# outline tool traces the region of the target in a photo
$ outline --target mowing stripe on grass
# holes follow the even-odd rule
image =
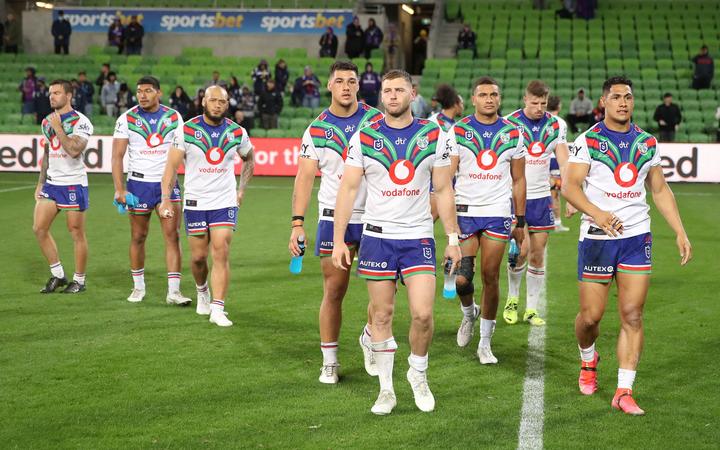
[[[543,449],[544,411],[544,370],[546,326],[531,326],[528,337],[528,348],[526,374],[523,386],[523,400],[518,437],[518,449]],[[538,304],[538,314],[542,317],[546,317],[546,292],[542,290]],[[547,250],[544,255],[547,268]]]

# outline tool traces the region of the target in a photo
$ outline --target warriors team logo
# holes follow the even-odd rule
[[[544,143],[542,142],[532,142],[528,147],[527,152],[528,150],[528,154],[534,157],[539,157],[545,153],[546,147]]]
[[[429,143],[428,140],[429,139],[425,136],[421,136],[423,137],[418,138],[417,143],[418,147],[423,150],[427,148]]]
[[[634,164],[627,162],[623,162],[616,167],[614,171],[614,177],[616,182],[619,186],[627,188],[634,185],[637,180],[638,176],[638,171]]]
[[[415,168],[411,162],[405,159],[401,159],[396,161],[391,164],[389,171],[389,175],[391,179],[395,184],[400,185],[404,185],[410,182],[413,178],[415,174]]]
[[[503,144],[507,144],[510,140],[510,136],[506,133],[501,133],[500,135],[500,139]]]
[[[647,153],[648,149],[648,148],[647,144],[643,143],[639,143],[637,146],[638,150],[641,155],[645,155]]]

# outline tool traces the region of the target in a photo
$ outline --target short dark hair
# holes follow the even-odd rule
[[[438,101],[443,109],[448,109],[456,105],[459,101],[457,91],[453,87],[448,84],[443,83],[437,86],[435,95],[432,97]]]
[[[353,71],[358,77],[358,69],[357,65],[350,61],[344,60],[337,60],[330,66],[329,71],[329,75],[331,78],[336,71]]]
[[[113,71],[109,71],[107,77],[110,78],[108,77],[113,76],[117,78],[117,74]]]
[[[547,84],[540,80],[531,80],[528,84],[525,90],[527,94],[529,94],[538,97],[544,97],[549,94],[550,90]]]
[[[73,91],[72,83],[70,81],[63,79],[55,79],[50,83],[48,87],[52,87],[54,85],[61,85],[65,93],[72,93]]]
[[[159,90],[160,90],[160,83],[158,79],[152,76],[147,75],[149,76],[144,76],[140,78],[136,84],[137,86],[141,85],[146,84],[152,85],[154,89]]]
[[[86,75],[86,72],[84,71],[79,71],[78,74],[78,76],[82,75]]]
[[[404,70],[398,69],[394,69],[385,73],[382,78],[382,82],[387,80],[391,80],[400,78],[403,79],[410,84],[414,85],[412,78],[409,73]]]
[[[613,85],[626,85],[631,88],[633,84],[631,80],[624,76],[614,76],[607,79],[603,84],[602,89],[603,95],[606,95],[610,90]]]
[[[499,89],[499,85],[497,81],[493,78],[489,76],[482,76],[474,81],[472,86],[471,93],[474,95],[476,88],[481,85],[494,85],[498,87]]]
[[[547,108],[550,111],[555,111],[559,109],[561,102],[561,100],[559,96],[555,95],[551,95],[548,97]]]
[[[663,95],[663,99],[670,97],[672,97],[672,93],[668,92],[667,92]]]
[[[110,66],[110,63],[106,63],[108,62],[102,64],[102,66],[104,66],[108,67],[109,70]]]

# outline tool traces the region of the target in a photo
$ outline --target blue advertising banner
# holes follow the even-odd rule
[[[225,9],[207,10],[137,9],[127,8],[74,8],[62,10],[72,26],[73,32],[105,32],[115,18],[120,18],[123,24],[127,25],[133,15],[137,16],[146,33],[172,32],[177,33],[256,33],[321,34],[323,29],[331,26],[337,34],[344,34],[345,28],[352,20],[352,12],[348,10],[307,10],[303,11],[259,10],[231,10]],[[57,8],[53,13],[53,20],[57,17]]]

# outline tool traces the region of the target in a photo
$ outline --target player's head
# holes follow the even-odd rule
[[[136,95],[139,105],[145,110],[153,110],[159,106],[162,93],[160,87],[160,83],[158,79],[152,76],[144,76],[138,80],[136,87]]]
[[[472,102],[475,108],[476,113],[481,115],[492,116],[496,115],[501,104],[501,95],[499,86],[496,80],[488,76],[484,76],[474,81],[472,89]]]
[[[205,116],[215,122],[220,122],[228,110],[229,104],[229,99],[227,91],[222,86],[212,86],[205,89],[202,104],[205,112]]]
[[[670,92],[666,92],[663,96],[663,103],[668,106],[669,106],[672,104],[673,98],[672,94]]]
[[[543,116],[547,109],[547,104],[549,93],[549,88],[543,81],[537,80],[533,80],[528,83],[523,97],[524,105],[524,112],[527,117],[533,120],[538,120]]]
[[[385,108],[387,115],[397,118],[405,114],[408,110],[415,97],[412,80],[411,76],[404,70],[395,69],[389,71],[382,77],[381,100]]]
[[[605,108],[605,118],[620,124],[627,124],[631,119],[634,108],[634,100],[631,80],[623,76],[615,76],[606,80],[603,85],[601,103]]]
[[[708,47],[706,45],[702,45],[700,49],[700,54],[703,55],[703,56],[708,54]]]
[[[51,108],[55,110],[60,110],[71,104],[73,93],[72,83],[69,80],[58,79],[52,81],[49,86],[49,99]]]
[[[451,86],[444,83],[437,86],[435,94],[433,97],[440,105],[443,110],[451,110],[451,114],[456,115],[457,113],[457,108],[459,97],[456,90]]]
[[[357,66],[353,63],[349,61],[336,61],[330,66],[327,87],[331,94],[332,102],[346,108],[357,102],[357,94],[359,89],[358,70]]]
[[[554,115],[559,115],[562,105],[560,97],[555,95],[548,96],[547,109],[548,112]]]

